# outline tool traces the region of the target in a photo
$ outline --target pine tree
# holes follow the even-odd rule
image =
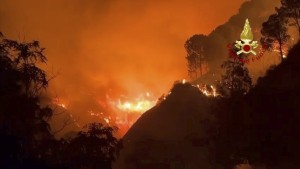
[[[287,25],[288,21],[287,20],[282,12],[278,11],[278,13],[274,14],[269,17],[267,21],[262,24],[261,35],[262,33],[261,43],[268,47],[268,51],[269,49],[270,51],[275,49],[275,44],[278,43],[280,55],[280,57],[281,61],[284,57],[284,47],[288,41],[290,37],[287,33]]]
[[[196,79],[200,76],[203,75],[204,71],[203,73],[205,63],[204,48],[205,42],[207,37],[204,35],[194,35],[186,41],[185,45],[184,45],[187,52],[187,56],[186,57],[188,64],[188,72],[191,79]]]
[[[290,24],[298,29],[299,34],[300,36],[300,1],[298,0],[281,0],[282,7],[278,10],[284,13],[283,14],[288,18],[291,19],[292,22]]]

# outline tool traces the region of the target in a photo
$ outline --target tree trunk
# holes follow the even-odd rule
[[[199,67],[200,71],[200,76],[202,76],[202,62],[200,57],[200,63]]]
[[[297,23],[298,33],[299,35],[298,40],[300,37],[300,24],[298,19]]]
[[[279,41],[280,55],[280,59],[281,63],[283,59],[283,52],[282,45],[283,45],[281,41]]]
[[[298,17],[300,14],[300,10],[299,9],[296,11],[295,18],[298,30],[299,36],[300,39],[300,28],[299,17]]]
[[[298,31],[299,37],[300,39],[300,25],[298,17],[296,19],[295,17],[296,26]]]

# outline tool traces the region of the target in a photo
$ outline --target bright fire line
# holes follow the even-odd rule
[[[142,100],[137,100],[139,101],[131,102],[127,101],[123,102],[119,101],[117,105],[117,108],[122,111],[131,112],[138,112],[143,113],[148,110],[155,105],[156,101]]]

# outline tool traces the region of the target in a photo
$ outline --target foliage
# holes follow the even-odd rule
[[[114,129],[110,127],[106,127],[99,123],[93,123],[86,126],[88,131],[82,131],[78,133],[77,137],[71,140],[65,151],[67,153],[64,158],[68,167],[73,169],[90,168],[98,168],[109,169],[111,168],[111,164],[115,159],[117,155],[117,151],[121,148],[121,142],[114,137],[113,134]]]
[[[221,66],[221,68],[225,69],[225,74],[221,76],[221,79],[217,87],[218,88],[218,92],[223,96],[227,97],[232,96],[230,97],[237,96],[241,96],[245,94],[251,89],[252,85],[252,80],[249,74],[249,73],[248,69],[244,66],[244,63],[237,60],[226,60]]]
[[[247,95],[237,98],[221,99],[213,112],[219,121],[215,124],[218,128],[216,132],[217,133],[214,142],[217,162],[225,168],[232,168],[233,165],[242,163],[247,165],[249,161],[252,166],[264,164],[265,168],[284,169],[286,168],[295,169],[299,168],[299,163],[300,149],[299,144],[300,138],[299,125],[300,117],[299,113],[300,107],[299,89],[300,81],[299,75],[300,71],[299,67],[300,63],[299,53],[300,51],[300,42],[290,50],[287,60],[267,71],[266,76],[259,79],[255,87],[250,90]]]
[[[269,50],[273,50],[275,49],[275,45],[277,42],[279,46],[280,58],[282,59],[284,54],[283,49],[284,45],[286,44],[290,37],[287,33],[287,25],[288,21],[287,20],[284,16],[283,12],[279,11],[277,12],[279,13],[274,14],[269,17],[267,21],[262,24],[261,35],[262,33],[261,43],[268,47]]]
[[[0,100],[1,104],[0,109],[0,134],[9,138],[16,138],[14,147],[19,147],[20,149],[10,152],[12,157],[38,158],[43,152],[39,152],[39,145],[46,139],[53,139],[53,137],[50,133],[50,127],[47,121],[52,117],[52,109],[48,107],[40,107],[39,94],[43,88],[46,88],[48,84],[46,73],[35,65],[40,62],[45,63],[46,58],[43,54],[44,49],[40,47],[39,42],[35,41],[27,43],[20,43],[16,41],[7,39],[2,36],[0,38]]]
[[[187,56],[186,57],[188,65],[188,72],[191,79],[196,78],[198,78],[198,72],[200,75],[200,77],[203,73],[203,67],[205,59],[204,54],[204,46],[206,42],[207,38],[205,35],[194,35],[186,41],[185,45],[184,45],[187,52]]]
[[[291,26],[295,26],[298,30],[300,36],[300,1],[298,0],[281,0],[282,7],[279,10],[283,12],[284,16],[291,19],[292,22],[290,24]]]
[[[0,138],[0,168],[62,168],[79,169],[88,168],[92,169],[101,168],[111,168],[112,161],[116,158],[117,152],[121,146],[121,142],[113,136],[114,128],[106,127],[95,123],[87,126],[87,131],[80,131],[75,139],[57,141],[52,134],[49,122],[52,116],[53,112],[50,107],[41,107],[40,97],[43,90],[47,88],[49,80],[46,75],[46,72],[38,67],[37,64],[46,63],[47,60],[43,53],[44,48],[41,48],[38,41],[28,42],[19,42],[7,39],[0,33]]]

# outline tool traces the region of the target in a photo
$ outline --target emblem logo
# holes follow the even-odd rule
[[[253,41],[253,35],[251,29],[250,24],[248,19],[246,19],[245,23],[244,28],[240,36],[240,40],[242,41],[237,40],[235,43],[235,47],[240,50],[235,54],[240,55],[242,53],[247,54],[251,53],[255,55],[256,55],[256,53],[253,49],[257,48],[258,47],[258,43],[257,41]]]

